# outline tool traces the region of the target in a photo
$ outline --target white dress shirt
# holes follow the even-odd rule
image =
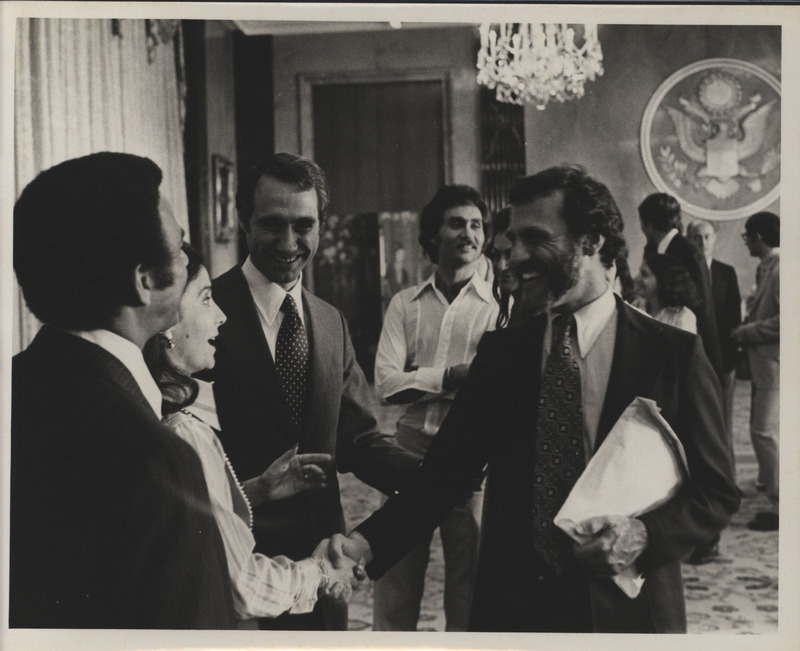
[[[679,232],[675,227],[669,231],[659,243],[657,247],[657,252],[660,254],[665,254],[668,247],[671,242],[674,238]]]
[[[279,285],[266,278],[255,266],[249,256],[242,266],[242,271],[254,300],[265,337],[274,361],[276,344],[279,330],[284,316],[281,307],[287,293],[294,299],[301,322],[305,325],[302,298],[302,275],[288,293]]]
[[[166,424],[194,449],[201,461],[214,516],[223,541],[230,575],[235,610],[240,619],[259,617],[275,617],[287,611],[294,614],[311,612],[316,602],[321,576],[320,567],[311,558],[296,562],[284,556],[269,557],[254,552],[255,542],[249,524],[235,512],[233,490],[238,491],[237,500],[247,502],[247,498],[238,482],[221,444],[214,431],[219,428],[212,385],[198,380],[200,391],[194,403],[183,410],[169,415]]]
[[[437,432],[454,398],[454,392],[445,392],[442,387],[444,374],[448,367],[471,362],[475,355],[479,339],[488,330],[494,329],[499,307],[492,294],[492,285],[476,272],[451,304],[435,285],[435,273],[424,282],[398,292],[391,300],[385,315],[375,360],[375,378],[377,394],[383,399],[408,389],[422,390],[427,394],[408,407],[398,422],[398,427],[403,427],[432,436]]]
[[[97,329],[95,330],[83,331],[67,330],[72,334],[101,347],[120,361],[132,375],[148,403],[152,408],[159,420],[162,418],[162,395],[144,360],[141,349],[134,343],[117,334],[105,329]]]
[[[576,330],[572,335],[573,341],[577,341],[578,362],[581,374],[581,386],[584,421],[584,444],[585,458],[588,462],[593,453],[599,421],[604,404],[613,356],[617,328],[616,303],[612,287],[610,284],[605,293],[575,312]],[[548,322],[543,342],[542,372],[544,370],[551,343],[553,320],[560,313],[548,311]]]

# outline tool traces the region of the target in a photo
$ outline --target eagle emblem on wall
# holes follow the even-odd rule
[[[734,219],[762,209],[777,199],[779,190],[780,164],[780,85],[770,74],[750,63],[732,59],[708,59],[682,68],[660,85],[648,104],[643,117],[641,139],[643,159],[650,178],[660,190],[677,196],[688,213],[712,219]]]

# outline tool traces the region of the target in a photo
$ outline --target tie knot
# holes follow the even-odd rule
[[[575,323],[574,315],[569,314],[567,315],[557,315],[553,321],[553,341],[561,341],[568,340],[574,327]]]
[[[281,311],[288,315],[297,314],[297,309],[296,304],[292,296],[287,293],[283,302],[281,306]]]

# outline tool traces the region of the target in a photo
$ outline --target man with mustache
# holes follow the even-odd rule
[[[376,391],[386,402],[409,405],[397,423],[396,437],[399,444],[411,452],[423,456],[465,378],[481,335],[494,327],[499,308],[492,294],[492,286],[478,270],[490,226],[487,207],[474,188],[464,185],[442,186],[421,211],[419,242],[436,269],[429,279],[394,295],[386,312],[375,361]],[[465,631],[467,626],[476,562],[483,495],[481,491],[459,504],[443,521],[440,530],[445,560],[445,604],[446,631]],[[417,630],[430,547],[430,537],[422,542],[374,586],[373,630]]]
[[[329,453],[337,467],[327,467],[327,485],[281,500],[263,503],[253,509],[253,532],[256,542],[255,551],[270,556],[283,555],[297,559],[310,556],[320,540],[343,529],[344,521],[336,472],[353,472],[359,479],[387,494],[394,492],[416,467],[420,458],[399,448],[391,436],[380,434],[374,414],[374,396],[357,361],[342,312],[302,288],[302,274],[316,253],[327,214],[328,188],[323,170],[310,160],[280,152],[266,157],[240,177],[236,204],[249,251],[247,260],[212,281],[214,299],[228,317],[216,340],[215,368],[206,376],[213,381],[223,445],[239,477],[255,477],[292,446],[299,443],[298,453]],[[345,630],[348,622],[346,604],[319,601],[314,612],[259,620],[261,628],[299,630]]]
[[[334,560],[343,551],[366,562],[369,576],[376,579],[439,523],[488,463],[486,507],[470,629],[479,631],[580,632],[686,632],[686,621],[680,560],[697,545],[710,539],[726,525],[739,503],[726,444],[717,379],[696,336],[662,324],[626,305],[612,290],[608,270],[623,244],[621,215],[608,189],[578,168],[558,166],[518,180],[510,190],[511,223],[506,235],[512,242],[511,262],[520,279],[519,309],[523,310],[523,323],[485,334],[467,377],[412,483],[346,537],[334,536],[329,550]],[[626,408],[638,396],[654,400],[684,445],[690,477],[667,502],[636,518],[614,515],[602,516],[579,523],[579,529],[592,539],[577,547],[552,521],[582,469]],[[646,578],[637,598],[628,598],[610,578],[633,565]]]

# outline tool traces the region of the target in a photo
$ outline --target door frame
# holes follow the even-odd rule
[[[442,147],[443,173],[445,185],[452,183],[451,110],[450,112],[451,77],[449,69],[442,67],[389,71],[359,70],[342,72],[302,73],[297,74],[298,142],[300,155],[312,159],[314,154],[313,101],[313,90],[316,86],[331,85],[397,83],[425,81],[437,81],[440,85],[442,100]],[[314,292],[313,266],[309,265],[304,276],[304,285],[310,291]]]

